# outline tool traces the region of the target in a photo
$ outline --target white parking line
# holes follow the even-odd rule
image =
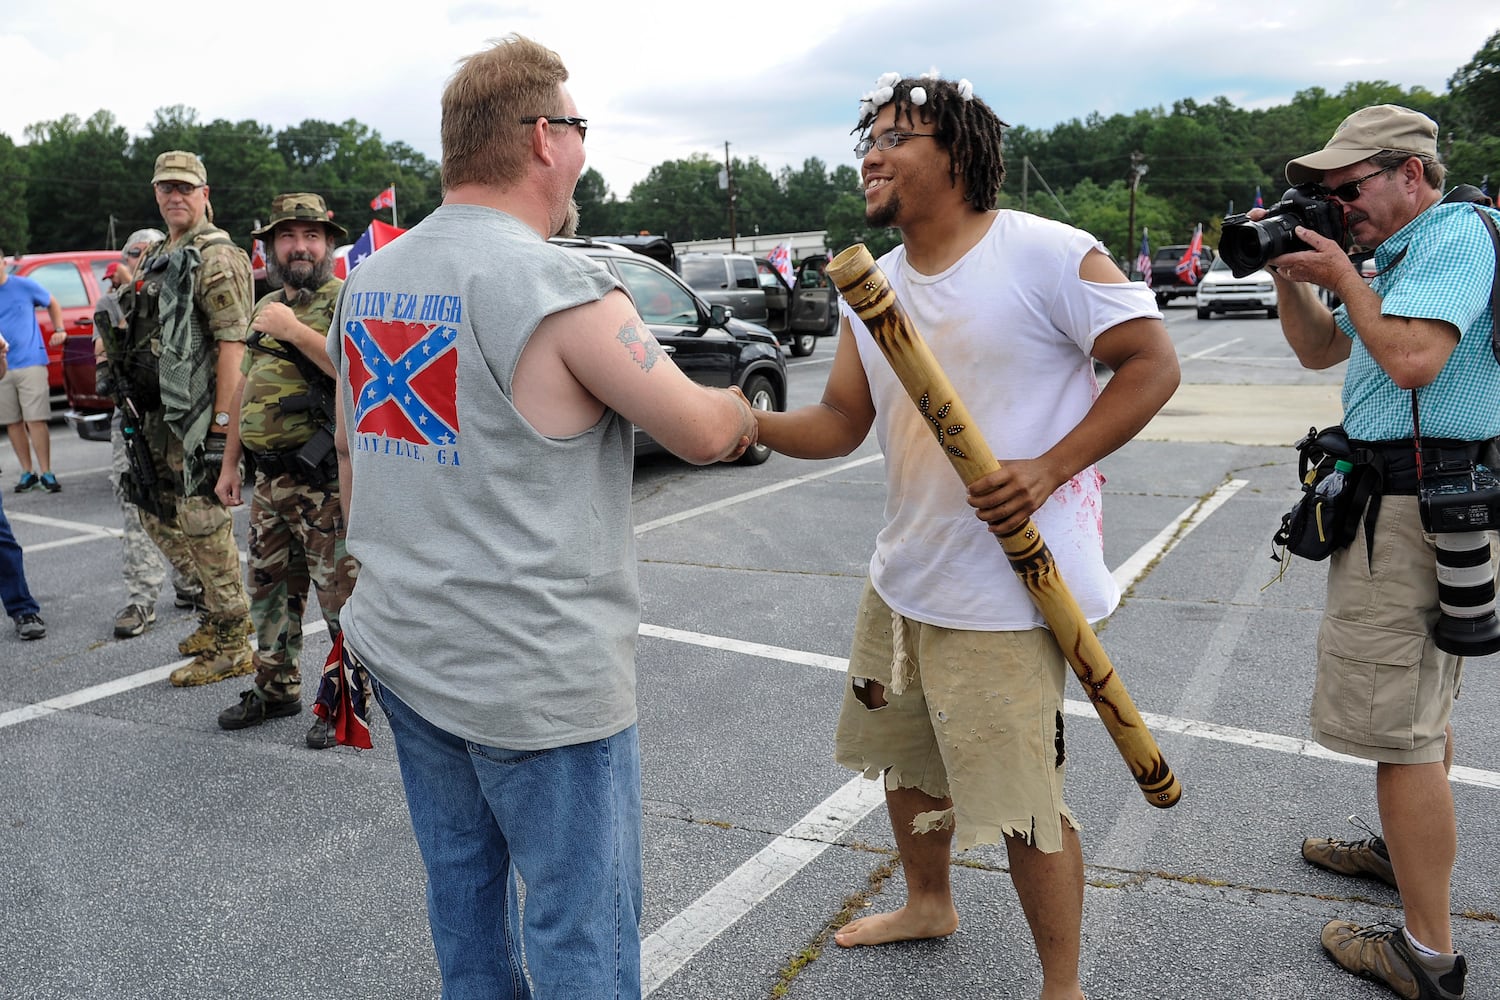
[[[1244,338],[1236,337],[1221,343],[1186,356],[1183,360],[1198,360],[1240,342]]]
[[[743,502],[833,475],[884,459],[878,454],[847,462],[815,473],[789,479],[764,487],[738,494],[636,526],[634,530],[637,536],[649,531],[693,518],[701,515],[733,506]]]
[[[859,777],[853,778],[724,879],[642,941],[641,966],[642,995],[647,997],[711,942],[839,840],[885,800],[882,783]]]
[[[1170,732],[1202,739],[1291,755],[1353,764],[1374,766],[1372,762],[1335,753],[1310,740],[1222,725],[1204,721],[1151,713],[1142,711],[1142,717],[1154,732]],[[813,666],[842,673],[847,669],[847,659],[713,635],[642,624],[639,635],[790,663]],[[1450,777],[1454,782],[1485,788],[1500,790],[1500,772],[1467,767],[1453,766]],[[1098,721],[1097,711],[1086,701],[1068,699],[1064,702],[1066,715]]]
[[[0,713],[0,729],[93,702],[167,679],[174,669],[191,661],[185,658],[40,702]],[[328,624],[320,618],[303,625],[303,636],[326,632]]]
[[[1246,480],[1235,479],[1221,485],[1203,501],[1187,508],[1115,570],[1112,575],[1122,591],[1127,590],[1145,571],[1147,567],[1170,552],[1181,540],[1248,483]]]

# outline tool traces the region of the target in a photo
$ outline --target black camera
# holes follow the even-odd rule
[[[1310,248],[1293,234],[1297,226],[1303,226],[1347,248],[1347,236],[1342,205],[1327,200],[1325,191],[1320,185],[1309,183],[1288,189],[1279,202],[1267,209],[1267,215],[1258,221],[1250,221],[1245,214],[1232,215],[1223,220],[1219,252],[1237,279],[1266,266],[1268,261],[1283,254]]]
[[[1485,465],[1466,464],[1460,469],[1445,469],[1441,466],[1431,474],[1424,477],[1418,485],[1419,512],[1424,529],[1434,533],[1483,531],[1500,527],[1500,480]]]

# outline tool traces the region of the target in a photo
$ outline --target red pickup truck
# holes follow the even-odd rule
[[[86,422],[74,422],[80,435],[91,440],[108,440],[108,415],[112,409],[112,401],[94,394],[93,305],[104,289],[103,273],[109,264],[120,259],[119,251],[91,250],[30,254],[5,259],[4,265],[10,274],[24,276],[41,284],[59,302],[68,338],[62,346],[51,346],[52,324],[46,309],[37,309],[37,316],[44,343],[48,343],[49,383],[54,407],[66,402],[70,414],[105,414],[105,419],[95,421],[99,426],[86,426]]]

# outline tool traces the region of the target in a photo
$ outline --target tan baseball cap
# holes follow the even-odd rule
[[[206,170],[202,161],[196,154],[186,151],[174,150],[161,153],[155,161],[155,170],[152,180],[153,184],[160,181],[183,181],[200,185],[207,185]]]
[[[1288,181],[1294,185],[1319,181],[1324,173],[1360,162],[1387,150],[1406,152],[1437,160],[1437,124],[1428,116],[1400,106],[1386,104],[1364,108],[1346,117],[1322,150],[1291,160],[1284,168]]]
[[[277,195],[273,198],[270,222],[251,233],[255,238],[264,239],[271,234],[276,224],[287,221],[321,222],[340,240],[347,239],[347,230],[332,221],[324,200],[320,195],[314,193],[298,192]]]

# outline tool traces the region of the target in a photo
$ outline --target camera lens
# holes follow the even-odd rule
[[[1439,649],[1454,655],[1483,656],[1500,651],[1500,621],[1496,614],[1494,575],[1491,567],[1489,536],[1484,532],[1437,532],[1435,536],[1441,615],[1434,629],[1434,640]]]
[[[1237,278],[1243,277],[1263,267],[1272,255],[1272,240],[1264,225],[1257,222],[1247,222],[1227,227],[1223,230],[1218,252],[1229,266],[1233,275]]]

